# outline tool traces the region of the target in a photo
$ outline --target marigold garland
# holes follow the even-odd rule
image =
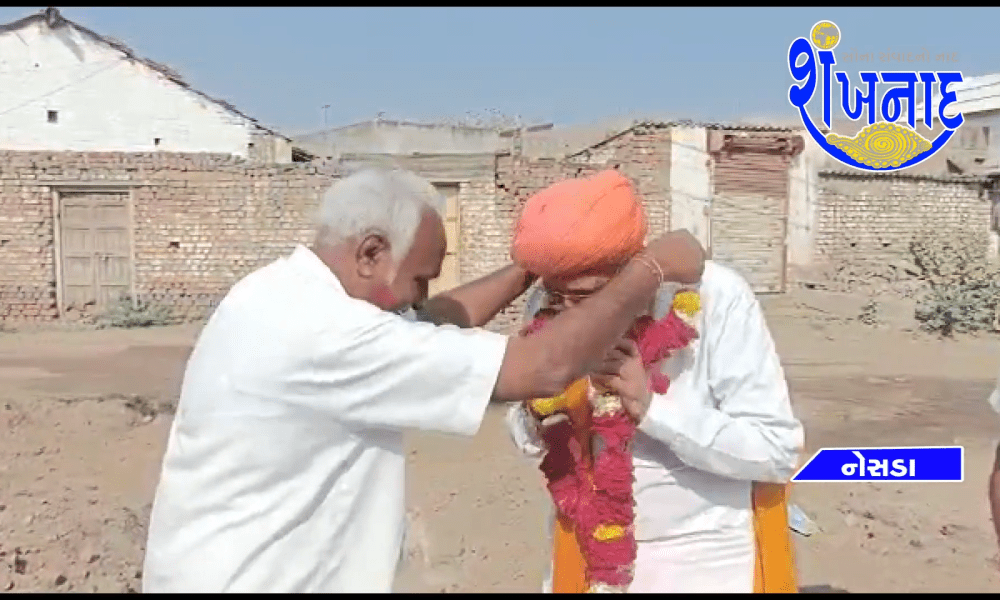
[[[610,392],[595,389],[586,378],[575,383],[558,397],[532,400],[528,407],[539,419],[558,413],[566,413],[570,418],[548,427],[543,434],[547,450],[540,467],[547,480],[547,486],[558,512],[570,520],[586,565],[587,591],[595,593],[625,592],[632,581],[636,551],[634,532],[633,464],[631,446],[636,424],[624,409],[619,398]],[[664,394],[670,382],[654,366],[671,353],[688,345],[698,334],[693,325],[695,315],[700,309],[700,298],[696,292],[683,291],[675,295],[670,313],[658,322],[647,316],[637,319],[629,334],[637,342],[644,365],[650,373],[652,390]],[[525,330],[525,336],[537,332],[554,313],[542,310]],[[592,449],[598,444],[602,449],[595,457]]]

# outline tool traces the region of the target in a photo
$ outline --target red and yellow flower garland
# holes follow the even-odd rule
[[[547,428],[543,434],[547,450],[541,466],[558,513],[557,533],[568,534],[555,539],[554,591],[625,592],[631,583],[636,553],[634,529],[633,466],[631,446],[636,424],[624,409],[619,398],[609,392],[594,389],[587,377],[572,384],[565,393],[555,398],[537,399],[528,405],[538,419],[563,411],[570,418]],[[654,366],[673,352],[688,345],[698,335],[692,321],[700,306],[700,299],[695,292],[685,291],[676,295],[669,314],[658,322],[646,316],[637,320],[629,334],[638,344],[644,366],[651,371],[651,388],[658,393],[665,393],[669,382]],[[525,330],[525,336],[537,332],[552,314],[542,312]],[[595,445],[602,449],[594,453]],[[582,560],[582,565],[570,564]]]

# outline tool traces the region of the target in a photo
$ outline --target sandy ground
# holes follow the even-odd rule
[[[764,300],[770,324],[786,369],[797,413],[806,425],[808,450],[831,446],[962,444],[966,449],[966,482],[951,484],[800,484],[794,491],[795,501],[823,531],[808,538],[796,536],[800,582],[804,591],[895,592],[1000,592],[1000,573],[990,564],[996,553],[985,496],[985,479],[1000,430],[1000,418],[985,404],[1000,364],[997,338],[938,341],[903,330],[909,321],[903,306],[884,328],[870,328],[849,320],[863,301],[853,297],[806,291]],[[54,331],[0,335],[0,591],[138,591],[145,529],[174,400],[196,327],[126,331]],[[410,438],[409,505],[412,536],[396,587],[400,591],[492,591],[537,592],[548,555],[542,530],[547,499],[535,465],[515,454],[502,425],[502,407],[495,408],[474,440],[417,434]]]

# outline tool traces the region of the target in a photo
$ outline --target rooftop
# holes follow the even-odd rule
[[[168,66],[149,59],[138,56],[132,49],[120,41],[97,33],[62,16],[57,8],[49,7],[44,10],[7,24],[0,24],[0,34],[16,31],[36,23],[43,23],[53,30],[63,27],[69,27],[98,42],[106,45],[124,54],[128,60],[142,64],[160,74],[173,83],[221,107],[225,110],[249,122],[258,129],[291,141],[291,139],[271,128],[265,126],[255,119],[237,109],[227,101],[216,98],[194,88],[184,80],[177,71]]]

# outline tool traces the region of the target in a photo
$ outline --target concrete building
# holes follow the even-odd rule
[[[423,154],[492,154],[508,146],[510,142],[497,129],[377,119],[295,137],[295,146],[320,158],[336,160],[345,155],[399,155],[403,156]]]
[[[567,156],[539,157],[512,152],[408,155],[346,154],[328,168],[318,163],[266,167],[226,155],[159,153],[0,152],[0,249],[7,267],[0,276],[0,320],[47,320],[102,312],[122,293],[171,307],[180,318],[203,317],[241,275],[309,239],[312,213],[324,188],[334,179],[365,164],[393,164],[413,171],[430,180],[449,200],[445,220],[450,247],[435,292],[478,277],[508,263],[513,224],[527,196],[559,179],[584,175],[606,168],[617,168],[636,182],[649,214],[651,236],[673,227],[688,227],[709,247],[714,257],[741,270],[760,293],[785,290],[786,222],[791,188],[789,174],[801,145],[798,136],[783,128],[643,122],[631,126]],[[514,306],[490,326],[505,331],[518,322],[520,306]]]
[[[268,162],[286,163],[292,160],[291,140],[226,103],[191,87],[172,68],[138,56],[121,42],[105,37],[65,18],[53,7],[0,27],[0,149],[30,151],[127,152],[200,152],[226,154]]]
[[[990,139],[990,131],[996,131],[1000,121],[1000,73],[966,78],[961,83],[950,85],[950,91],[956,92],[956,100],[946,108],[946,117],[954,117],[959,111],[963,114],[965,122],[957,135],[949,145],[961,148],[985,148],[989,150],[990,158],[996,158],[1000,155],[996,141]],[[932,97],[931,106],[935,124],[939,122],[937,117],[941,94],[938,90]],[[918,101],[914,113],[919,120],[924,114],[924,102]]]
[[[605,139],[630,126],[637,119],[621,117],[598,123],[555,127],[549,123],[508,130],[493,128],[448,125],[395,120],[376,119],[294,137],[295,147],[326,160],[335,160],[348,155],[382,155],[403,156],[426,155],[467,155],[503,152],[513,152],[532,157],[561,157]]]

